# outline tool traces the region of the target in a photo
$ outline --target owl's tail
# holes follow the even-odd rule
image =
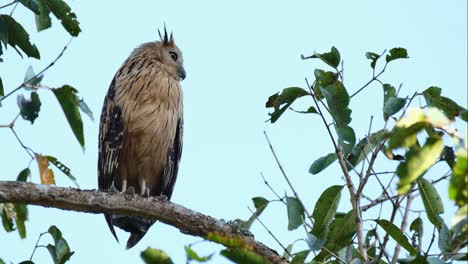
[[[129,249],[136,245],[143,237],[146,233],[147,232],[139,232],[135,233],[131,233],[131,234],[127,242],[126,249]]]
[[[136,245],[144,236],[147,232],[150,227],[155,223],[155,220],[148,219],[139,217],[120,215],[112,215],[112,225],[116,226],[126,231],[131,233],[131,234],[127,242],[126,248],[129,249]]]

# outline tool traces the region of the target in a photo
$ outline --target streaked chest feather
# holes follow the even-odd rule
[[[154,170],[163,166],[166,161],[168,151],[174,141],[174,137],[176,133],[177,121],[182,118],[182,91],[179,82],[171,76],[167,74],[155,67],[145,67],[141,70],[135,70],[139,67],[135,67],[136,69],[127,73],[123,71],[121,76],[118,76],[117,83],[119,83],[116,93],[116,104],[120,106],[122,110],[122,117],[124,122],[125,136],[125,141],[122,158],[131,168],[127,168],[144,174],[149,173],[154,173]]]

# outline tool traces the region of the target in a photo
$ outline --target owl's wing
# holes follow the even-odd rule
[[[100,190],[109,190],[113,181],[117,178],[119,160],[124,138],[124,127],[122,117],[122,112],[120,107],[116,105],[114,99],[116,91],[116,77],[112,81],[105,99],[101,117],[99,141],[98,173],[98,186]]]
[[[164,171],[162,189],[162,194],[169,198],[171,197],[176,180],[178,171],[178,168],[181,156],[182,150],[183,123],[183,119],[181,117],[177,123],[176,133],[174,139],[174,141],[168,152],[168,159]]]
[[[101,117],[99,136],[98,174],[98,184],[99,190],[109,190],[114,180],[117,178],[119,158],[123,143],[124,137],[124,128],[121,113],[121,108],[115,104],[114,98],[116,91],[116,77],[114,77],[104,101]],[[110,229],[114,237],[119,241],[112,223],[112,216],[109,214],[105,214],[105,218]]]

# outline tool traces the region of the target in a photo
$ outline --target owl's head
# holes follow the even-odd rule
[[[175,43],[172,32],[169,36],[165,26],[164,29],[164,35],[158,30],[160,41],[156,42],[160,45],[160,54],[159,54],[161,62],[162,62],[170,68],[172,67],[177,73],[179,77],[183,80],[186,76],[185,70],[183,66],[183,58],[182,53]]]

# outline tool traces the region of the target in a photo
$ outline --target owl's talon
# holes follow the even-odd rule
[[[135,188],[133,186],[129,186],[131,187],[128,187],[124,193],[125,197],[127,200],[131,200],[133,196],[135,193]]]
[[[163,202],[165,202],[169,201],[169,199],[166,195],[162,194],[161,195],[157,197],[157,199]]]
[[[120,193],[117,188],[113,185],[111,185],[109,191],[111,192],[109,193],[115,194]]]
[[[150,197],[150,189],[148,188],[147,187],[144,191],[142,196],[148,198]]]

